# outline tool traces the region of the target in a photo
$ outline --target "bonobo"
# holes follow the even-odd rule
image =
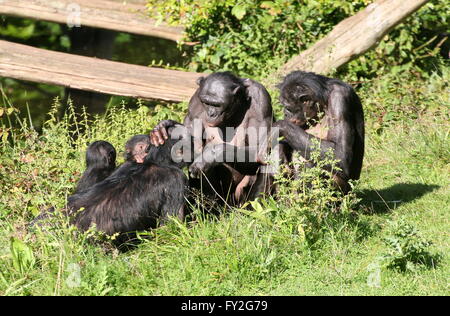
[[[237,205],[247,200],[252,199],[269,190],[271,180],[268,174],[261,172],[262,161],[268,145],[267,137],[273,122],[271,99],[266,89],[259,83],[250,79],[239,78],[229,72],[213,73],[205,78],[201,77],[197,82],[199,87],[191,98],[187,115],[184,121],[184,125],[193,136],[195,141],[194,150],[196,157],[190,166],[190,172],[193,177],[202,181],[191,179],[190,186],[201,187],[204,193],[214,196],[219,196],[219,200],[232,205]],[[151,133],[152,143],[156,145],[164,143],[168,138],[166,129],[177,122],[167,120],[159,123]]]
[[[328,78],[317,74],[299,71],[295,71],[284,78],[283,82],[279,85],[280,93],[280,101],[284,107],[285,118],[274,125],[280,128],[280,133],[289,145],[284,150],[293,150],[297,152],[308,161],[313,147],[311,142],[315,139],[320,141],[320,157],[324,158],[325,152],[331,149],[340,171],[333,171],[333,178],[338,187],[346,194],[350,189],[349,180],[354,179],[359,179],[362,166],[364,151],[364,119],[362,106],[359,98],[351,86],[337,79]]]
[[[78,183],[75,192],[80,192],[105,179],[113,172],[116,167],[116,151],[114,147],[109,142],[103,141],[96,141],[88,146],[86,153],[86,169]]]
[[[127,141],[125,145],[125,157],[126,161],[133,161],[139,163],[143,163],[144,159],[147,154],[147,150],[150,144],[150,138],[146,135],[136,135]]]
[[[177,163],[177,153],[171,153],[175,143],[181,140],[182,136],[166,141],[164,145],[157,147],[151,145],[146,149],[147,153],[142,162],[128,161],[123,164],[109,177],[103,181],[96,184],[86,191],[71,196],[68,200],[67,211],[71,218],[71,222],[81,230],[85,231],[95,224],[97,230],[101,231],[111,236],[117,234],[116,244],[121,244],[131,238],[134,232],[154,228],[164,223],[170,215],[184,220],[184,206],[185,202],[184,195],[187,179],[181,169],[183,163]],[[126,143],[133,147],[142,137],[142,135]]]

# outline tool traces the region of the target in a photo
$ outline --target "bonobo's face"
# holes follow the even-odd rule
[[[210,127],[219,127],[224,123],[235,113],[236,109],[239,105],[239,90],[244,88],[241,86],[224,77],[217,78],[212,75],[199,82],[200,86],[199,97],[205,111],[205,116],[206,124]]]
[[[285,120],[287,120],[296,125],[306,129],[309,126],[314,126],[318,121],[319,114],[322,110],[320,104],[311,99],[311,92],[296,85],[286,86],[282,88],[280,96],[280,101],[284,107]]]
[[[148,147],[150,146],[150,137],[147,135],[138,135],[134,136],[127,142],[125,146],[126,152],[126,157],[125,157],[127,161],[133,161],[139,163],[143,163],[148,151]]]

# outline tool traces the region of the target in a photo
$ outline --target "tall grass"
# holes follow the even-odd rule
[[[124,105],[112,108],[104,115],[75,121],[71,109],[61,120],[57,114],[61,105],[56,101],[41,134],[37,134],[25,121],[20,129],[12,130],[3,120],[2,131],[9,129],[6,137],[1,137],[0,160],[0,295],[243,295],[356,294],[361,295],[448,294],[447,281],[449,270],[448,246],[449,214],[449,115],[445,92],[448,87],[448,77],[437,77],[426,82],[409,77],[403,83],[389,77],[363,87],[359,92],[366,108],[367,127],[367,149],[361,180],[354,184],[354,191],[346,197],[338,196],[319,169],[313,169],[294,179],[278,178],[278,195],[253,201],[250,207],[222,210],[214,216],[195,211],[194,221],[183,223],[172,221],[167,225],[148,233],[138,248],[122,254],[113,248],[90,242],[88,234],[80,234],[62,217],[56,227],[43,231],[30,232],[27,228],[29,221],[41,211],[53,206],[61,209],[84,168],[84,152],[89,142],[101,139],[111,142],[120,153],[126,140],[132,135],[147,132],[161,119],[181,119],[186,109],[186,104],[150,109],[142,106],[135,110],[128,110]],[[393,235],[400,244],[412,240],[429,252],[442,256],[432,266],[407,258],[417,266],[409,270],[393,269],[379,259],[388,252],[397,257],[385,240]],[[394,111],[397,98],[404,98],[404,113],[395,120],[379,119],[377,103]],[[418,105],[404,95],[413,87],[420,91],[423,111],[412,117],[407,107]],[[410,230],[405,239],[398,235],[405,226]],[[392,91],[390,82],[399,88]]]

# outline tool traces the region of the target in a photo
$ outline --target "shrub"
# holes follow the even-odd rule
[[[149,9],[152,15],[173,24],[182,24],[186,26],[186,40],[200,43],[194,47],[194,54],[190,68],[197,71],[209,71],[228,70],[243,76],[266,76],[295,55],[307,48],[329,32],[336,24],[367,6],[371,1],[367,0],[347,1],[342,0],[308,1],[281,0],[267,1],[235,0],[203,0],[199,1],[189,0],[182,1],[172,0],[148,0]],[[378,47],[345,67],[343,71],[351,74],[355,78],[362,76],[368,77],[378,75],[393,67],[398,72],[413,68],[420,70],[434,70],[439,49],[444,44],[439,36],[445,32],[448,24],[449,8],[442,2],[433,0],[399,26],[383,39]]]
[[[431,241],[425,239],[415,227],[404,220],[391,222],[388,237],[384,238],[385,243],[388,248],[383,258],[388,268],[397,269],[403,272],[408,271],[415,271],[418,266],[424,266],[430,268],[435,266],[439,260],[439,256],[430,252]]]

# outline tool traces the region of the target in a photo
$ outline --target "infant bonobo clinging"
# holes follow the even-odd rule
[[[88,146],[86,153],[86,169],[78,183],[75,192],[80,192],[85,190],[90,187],[96,183],[100,182],[107,178],[116,168],[116,151],[112,144],[108,142],[104,141],[96,141]]]
[[[68,200],[68,214],[72,217],[71,222],[83,231],[87,230],[95,224],[96,229],[110,235],[119,234],[115,244],[121,244],[133,237],[135,231],[148,230],[166,222],[170,216],[177,217],[181,220],[184,220],[185,191],[187,179],[180,167],[186,163],[179,159],[183,149],[183,135],[177,138],[170,138],[164,145],[157,147],[150,145],[145,148],[142,163],[139,163],[141,157],[132,161],[128,161],[121,165],[111,176],[82,193],[71,196]],[[129,140],[126,147],[136,148],[136,144],[145,144],[145,139],[149,135],[138,135]]]

